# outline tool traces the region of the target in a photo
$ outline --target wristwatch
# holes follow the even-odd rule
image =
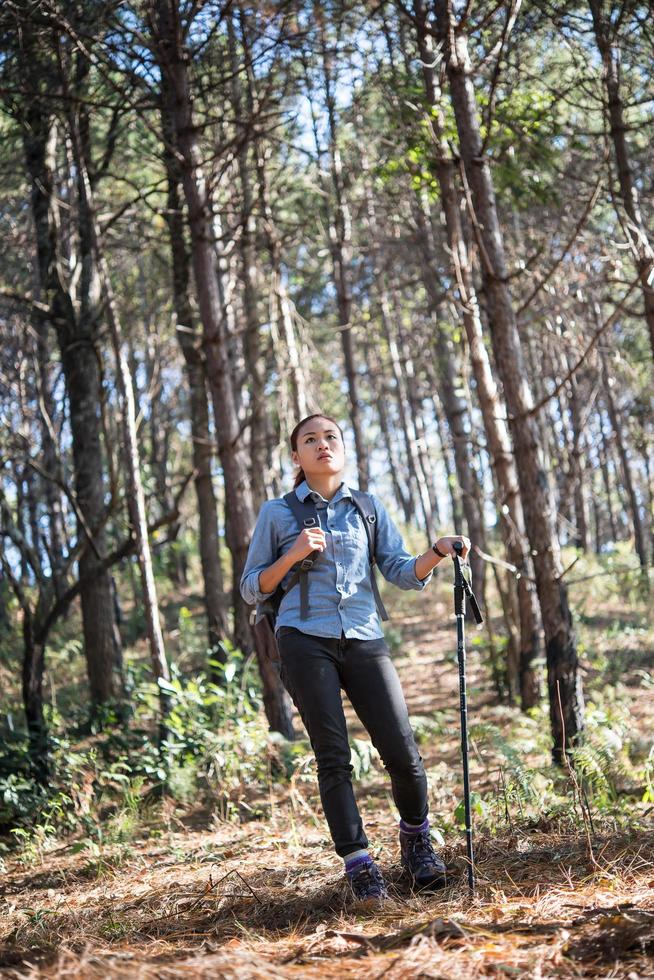
[[[437,548],[437,544],[435,542],[432,546],[432,550],[436,553],[435,554],[444,559],[448,557],[448,555],[443,553]]]

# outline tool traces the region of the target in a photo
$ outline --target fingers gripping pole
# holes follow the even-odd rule
[[[461,745],[463,768],[465,826],[467,857],[467,875],[470,891],[474,894],[475,878],[471,804],[468,757],[467,698],[465,636],[465,603],[466,595],[470,600],[475,619],[479,624],[482,620],[480,610],[469,583],[464,575],[460,554],[464,545],[458,541],[453,544],[456,553],[453,559],[455,571],[454,586],[454,599],[457,628],[457,654],[459,673],[460,710],[461,726]]]

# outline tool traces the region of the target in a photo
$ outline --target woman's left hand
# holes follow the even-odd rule
[[[454,542],[461,542],[463,546],[460,556],[464,561],[467,557],[471,548],[471,543],[470,539],[462,535],[452,535],[439,538],[435,543],[436,548],[445,555],[455,556],[456,552],[454,548]]]

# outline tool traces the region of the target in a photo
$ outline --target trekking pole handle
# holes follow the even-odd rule
[[[469,599],[474,618],[478,625],[483,623],[483,619],[478,602],[466,577],[463,575],[461,553],[463,549],[463,543],[460,541],[454,541],[453,547],[456,553],[453,559],[455,564],[456,573],[456,586],[463,589],[464,594]]]

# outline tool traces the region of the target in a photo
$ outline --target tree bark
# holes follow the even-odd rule
[[[461,527],[463,521],[460,489],[456,480],[452,463],[450,441],[443,422],[441,397],[437,388],[436,377],[432,366],[426,365],[432,388],[431,402],[438,435],[448,491],[449,491],[452,522],[453,527]]]
[[[576,531],[575,546],[585,552],[589,550],[590,544],[585,487],[585,440],[582,419],[579,384],[574,374],[570,380],[568,401],[570,416],[571,442],[569,452],[569,467],[572,489],[574,520]]]
[[[633,177],[629,148],[627,142],[620,79],[619,50],[612,35],[614,29],[610,19],[611,4],[607,5],[605,0],[589,0],[597,46],[602,59],[604,84],[607,98],[610,133],[616,160],[619,192],[627,218],[625,230],[630,244],[642,289],[645,317],[648,328],[652,352],[654,356],[654,251],[648,237],[647,227],[641,213],[637,187]]]
[[[380,233],[378,225],[374,198],[370,184],[367,154],[361,150],[361,164],[364,176],[365,209],[368,234],[368,251],[371,259],[375,290],[378,299],[382,332],[388,348],[401,430],[404,442],[407,463],[409,498],[407,501],[396,484],[396,494],[400,494],[399,499],[407,516],[407,508],[413,509],[414,513],[407,517],[407,521],[415,521],[415,502],[419,501],[425,527],[430,538],[434,537],[436,524],[439,520],[438,510],[434,515],[429,496],[428,489],[418,477],[417,448],[417,437],[415,431],[410,432],[404,380],[397,343],[392,327],[392,314],[385,274],[383,270],[378,240]],[[383,395],[378,402],[379,405],[387,395]]]
[[[23,608],[23,645],[22,690],[28,733],[30,763],[36,779],[43,784],[47,784],[50,767],[49,763],[48,736],[44,713],[43,680],[45,661],[45,644],[35,636],[33,619],[28,610]]]
[[[613,501],[609,468],[610,460],[610,455],[608,447],[603,414],[601,410],[598,413],[599,441],[598,454],[606,501],[607,514],[609,523],[610,539],[612,543],[617,542],[618,538],[618,530],[614,512]]]
[[[461,214],[460,195],[455,167],[445,135],[439,88],[434,67],[434,50],[427,29],[424,6],[421,0],[416,0],[414,6],[425,93],[428,102],[430,124],[434,140],[434,171],[440,188],[444,219],[460,313],[466,335],[491,465],[499,492],[499,524],[508,560],[519,569],[518,581],[508,585],[516,590],[519,615],[519,651],[509,651],[510,664],[518,662],[518,683],[523,710],[536,706],[540,697],[540,686],[535,664],[542,654],[541,625],[537,594],[532,582],[533,568],[525,532],[524,516],[505,409],[498,391],[485,342],[469,249]],[[515,670],[509,669],[509,684],[515,694]]]
[[[244,316],[244,351],[250,381],[249,388],[248,418],[250,435],[250,476],[255,509],[259,508],[267,497],[266,475],[266,424],[264,407],[265,385],[265,375],[262,363],[260,309],[260,278],[257,258],[253,179],[251,171],[249,148],[252,137],[242,131],[239,135],[236,154],[240,191],[240,248],[242,297]],[[231,96],[234,115],[244,127],[245,109],[241,73],[244,69],[240,62],[234,23],[235,12],[227,12],[228,43],[231,73]]]
[[[252,649],[253,635],[249,627],[247,607],[240,595],[239,584],[247,553],[254,514],[247,459],[240,433],[224,315],[215,265],[213,209],[201,161],[197,129],[194,125],[188,67],[188,55],[176,0],[162,0],[151,8],[153,16],[153,47],[161,71],[166,75],[167,83],[163,91],[175,136],[175,150],[180,165],[184,192],[188,210],[195,284],[203,330],[203,346],[218,438],[218,449],[224,475],[226,507],[226,535],[232,559],[234,622],[235,643],[244,650]],[[289,737],[293,736],[290,701],[280,682],[273,688],[267,674],[262,673],[269,724]],[[262,655],[257,645],[258,660],[262,663]]]
[[[56,434],[54,430],[56,415],[56,407],[52,393],[50,373],[50,349],[49,326],[40,315],[33,324],[36,335],[36,362],[38,366],[37,386],[40,405],[40,424],[42,443],[42,466],[49,475],[44,481],[43,491],[46,504],[49,530],[48,551],[55,594],[59,598],[65,590],[67,582],[66,578],[64,549],[66,538],[61,492],[55,480],[62,477],[60,464],[55,441]]]
[[[173,301],[176,316],[177,336],[184,358],[190,401],[190,414],[195,491],[198,505],[199,527],[199,548],[204,588],[204,600],[208,624],[208,639],[211,658],[225,664],[227,657],[223,643],[228,627],[223,597],[224,592],[217,510],[211,472],[213,453],[213,441],[211,437],[205,371],[189,297],[190,261],[184,233],[184,219],[179,195],[180,169],[176,155],[171,149],[174,145],[173,128],[162,105],[162,123],[165,141],[163,153],[168,182],[166,218],[170,242]]]
[[[623,482],[627,497],[628,507],[634,534],[634,544],[643,575],[647,578],[648,562],[648,553],[645,533],[641,516],[641,510],[636,491],[632,472],[632,468],[620,418],[612,389],[612,379],[609,375],[605,352],[600,352],[602,378],[606,405],[621,465]]]
[[[471,75],[472,70],[465,33],[455,21],[451,0],[435,0],[437,31],[442,42],[466,182],[470,191],[471,220],[478,236],[483,282],[487,300],[492,344],[507,403],[527,532],[533,556],[537,588],[545,634],[550,712],[554,758],[560,765],[583,727],[583,699],[574,631],[566,588],[562,580],[562,566],[547,478],[539,457],[538,431],[531,411],[533,407],[509,285],[503,238],[488,160],[484,150]]]
[[[76,121],[70,118],[70,131],[80,190],[80,202],[88,227],[89,262],[93,261],[97,267],[117,366],[117,387],[122,403],[122,418],[127,468],[128,507],[142,582],[142,600],[144,605],[153,674],[156,680],[170,681],[170,673],[163,640],[149,539],[144,492],[141,478],[133,384],[123,342],[123,334],[111,281],[99,238],[93,191],[88,170],[89,150],[84,144],[83,132],[77,130]],[[169,698],[165,689],[161,686],[159,693],[162,716],[168,714]]]
[[[440,395],[452,441],[457,482],[460,488],[463,512],[468,535],[479,548],[486,551],[483,521],[478,504],[478,495],[473,483],[476,479],[469,449],[469,438],[466,432],[467,405],[454,391],[460,382],[461,372],[450,339],[446,336],[444,325],[438,322],[438,311],[441,301],[440,290],[436,288],[436,264],[435,249],[430,226],[423,211],[424,203],[415,199],[413,210],[417,228],[423,280],[429,301],[431,315],[434,319],[433,336],[433,349],[436,355],[437,379],[430,378],[430,383],[438,382]],[[485,571],[484,562],[474,549],[469,558],[473,577],[483,602]]]
[[[96,347],[97,323],[90,311],[93,301],[93,281],[85,255],[85,269],[80,279],[81,311],[78,317],[59,252],[59,219],[54,177],[56,149],[56,128],[50,112],[40,99],[32,99],[23,109],[23,141],[27,170],[31,183],[31,203],[35,229],[37,258],[41,293],[50,310],[49,318],[56,328],[69,402],[78,539],[87,541],[79,560],[79,577],[85,583],[80,592],[85,654],[92,703],[97,704],[108,702],[116,696],[121,686],[115,675],[114,619],[110,577],[107,571],[97,573],[106,550],[104,526],[105,516],[103,475],[104,463],[101,442],[101,385]],[[24,52],[24,69],[34,91],[40,91],[40,72],[47,69],[40,63],[27,32]],[[83,215],[79,213],[81,248],[85,245]]]

